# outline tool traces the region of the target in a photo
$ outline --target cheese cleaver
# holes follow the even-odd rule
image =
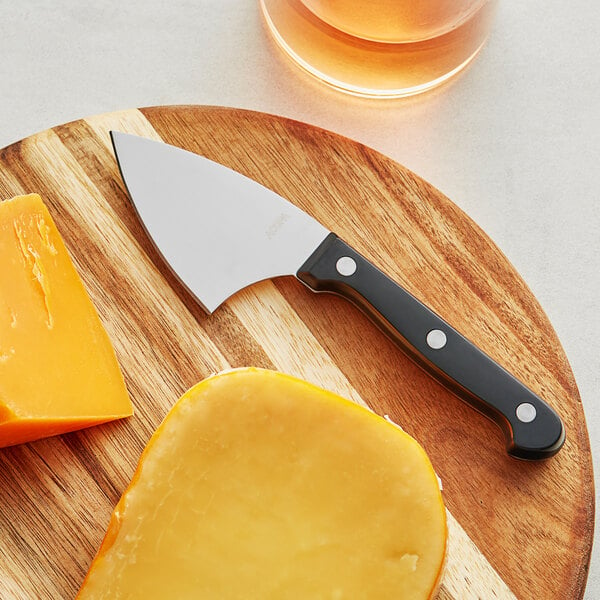
[[[565,433],[560,417],[546,402],[348,244],[293,204],[265,187],[237,172],[201,156],[164,143],[133,135],[112,131],[111,136],[120,171],[134,206],[149,236],[170,268],[209,314],[238,290],[262,280],[285,275],[294,275],[314,292],[330,292],[344,297],[359,307],[417,363],[462,399],[494,421],[504,433],[508,454],[521,459],[542,459],[554,455],[564,443]]]

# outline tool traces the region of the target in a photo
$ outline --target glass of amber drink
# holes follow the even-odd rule
[[[497,0],[260,0],[266,22],[278,45],[302,68],[331,86],[356,95],[379,97],[402,97],[422,92],[441,84],[463,68],[475,57],[487,38]]]

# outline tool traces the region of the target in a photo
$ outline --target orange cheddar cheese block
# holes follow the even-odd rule
[[[182,396],[149,441],[130,484],[115,509],[102,544],[79,591],[78,600],[116,599],[189,599],[218,600],[317,599],[420,600],[433,598],[444,567],[447,535],[446,515],[437,477],[423,448],[399,427],[360,406],[306,382],[274,371],[246,368],[224,372],[202,381]]]
[[[111,342],[87,293],[48,210],[38,194],[30,194],[0,202],[0,448],[75,430],[133,414],[132,407]]]

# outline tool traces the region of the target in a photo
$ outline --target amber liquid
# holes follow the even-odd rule
[[[465,1],[455,0],[363,0],[261,0],[267,23],[280,46],[305,70],[329,84],[345,91],[361,95],[394,97],[414,94],[438,85],[463,68],[477,54],[488,34],[496,2],[492,0]]]
[[[375,41],[396,43],[417,42],[440,36],[472,18],[486,2],[482,0],[324,0],[300,0],[310,11],[322,21],[355,37]]]

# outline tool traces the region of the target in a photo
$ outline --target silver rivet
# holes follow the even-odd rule
[[[336,269],[340,275],[345,276],[349,276],[353,275],[356,271],[357,267],[356,261],[352,258],[348,256],[342,256],[336,263]]]
[[[525,402],[516,407],[516,415],[519,420],[524,423],[529,423],[533,421],[536,417],[537,412],[535,406],[527,402]]]
[[[447,338],[446,334],[442,331],[438,329],[432,329],[427,335],[426,340],[429,347],[435,350],[439,350],[445,346],[447,342]]]

